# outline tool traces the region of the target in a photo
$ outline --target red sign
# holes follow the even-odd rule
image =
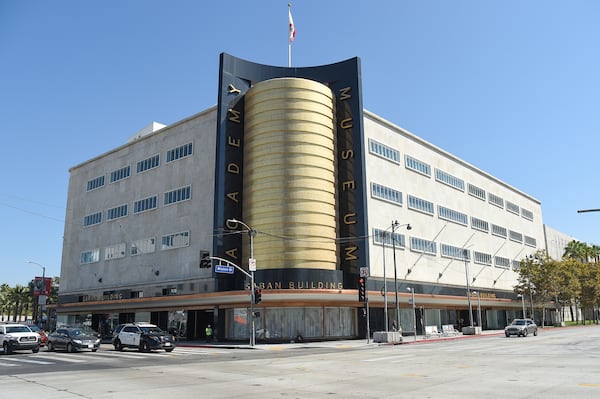
[[[45,282],[44,282],[42,277],[35,277],[34,284],[34,296],[37,297],[41,295],[48,296],[50,295],[51,285],[51,283],[52,279],[47,277],[45,278]]]

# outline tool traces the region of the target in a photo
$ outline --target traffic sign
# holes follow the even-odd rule
[[[216,265],[214,269],[216,273],[234,274],[234,268],[233,266],[223,265]]]

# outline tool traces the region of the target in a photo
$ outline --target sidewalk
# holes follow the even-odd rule
[[[366,339],[343,340],[315,341],[304,342],[272,343],[257,342],[254,346],[250,346],[249,343],[235,342],[220,342],[188,341],[184,340],[176,342],[178,347],[199,347],[210,348],[233,349],[277,350],[281,350],[305,348],[333,348],[344,349],[366,347],[403,345],[410,344],[422,344],[449,340],[470,339],[500,336],[504,336],[504,330],[485,330],[479,335],[464,335],[460,333],[454,336],[433,336],[417,335],[415,340],[415,335],[407,335],[403,336],[402,343],[398,344],[384,343],[377,343],[370,339],[368,343]]]

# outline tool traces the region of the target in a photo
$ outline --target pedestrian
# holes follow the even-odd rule
[[[208,324],[205,330],[206,340],[210,342],[212,339],[213,331],[210,324]]]
[[[395,331],[399,330],[398,329],[397,322],[396,320],[393,320],[392,326],[392,330]]]

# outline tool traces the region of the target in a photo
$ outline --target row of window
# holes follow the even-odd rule
[[[492,234],[496,236],[509,239],[532,247],[536,247],[536,239],[508,229],[502,226],[492,224],[482,219],[471,216],[470,221],[471,228],[483,232]],[[371,183],[371,194],[373,198],[378,198],[402,206],[403,204],[403,193],[377,183]],[[469,216],[459,211],[438,205],[438,218],[465,226],[469,226]],[[408,208],[414,210],[431,215],[435,215],[435,205],[431,202],[408,194]]]
[[[166,163],[168,163],[193,155],[193,143],[189,143],[170,149],[166,151]],[[156,168],[160,166],[160,154],[157,154],[136,162],[136,173],[141,173],[148,170]],[[128,178],[131,174],[131,166],[127,164],[127,166],[120,168],[109,173],[109,182],[112,183]],[[86,187],[86,191],[91,191],[103,187],[105,184],[105,176],[104,175],[93,178],[87,181]]]
[[[189,231],[185,231],[169,234],[161,236],[161,245],[160,250],[166,250],[190,246]],[[131,243],[129,249],[129,255],[134,256],[156,252],[156,238],[152,237],[138,240]],[[104,248],[104,260],[109,260],[122,258],[126,256],[127,252],[126,243],[121,243],[110,246]],[[97,248],[92,250],[82,252],[80,255],[80,264],[86,264],[95,263],[100,261],[101,249]]]
[[[465,184],[464,180],[440,169],[435,168],[434,176],[436,181],[442,183],[460,191],[465,193],[465,187],[468,194],[481,200],[486,201],[509,212],[519,215],[528,220],[533,221],[533,212],[509,201],[505,201],[502,197],[492,193],[488,193],[482,188],[476,186],[470,183]],[[400,165],[400,152],[388,146],[369,138],[369,151],[372,153],[396,164]],[[431,165],[406,154],[404,158],[405,168],[431,178]]]
[[[165,206],[183,201],[190,200],[192,194],[190,185],[179,188],[163,193],[163,206]],[[133,213],[138,214],[149,210],[156,209],[158,205],[158,195],[154,195],[149,197],[142,199],[133,202]],[[106,210],[106,220],[108,221],[128,216],[129,204],[123,204]],[[85,227],[95,225],[102,223],[103,211],[99,211],[92,214],[85,215],[83,219],[83,226]]]
[[[500,268],[510,269],[511,263],[514,270],[518,270],[520,263],[518,260],[511,260],[508,258],[497,256],[491,254],[473,250],[473,251],[448,244],[440,243],[440,255],[445,258],[449,258],[464,261],[470,261],[472,252],[474,263],[491,266],[492,264]],[[380,229],[373,228],[373,242],[378,245],[393,246],[400,249],[406,249],[406,239],[405,235]],[[438,246],[436,242],[416,237],[410,237],[410,251],[433,255],[437,255],[437,250]]]

